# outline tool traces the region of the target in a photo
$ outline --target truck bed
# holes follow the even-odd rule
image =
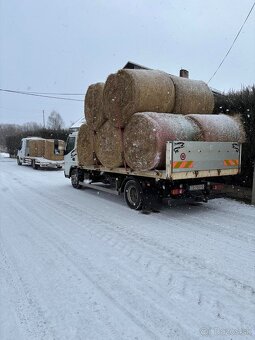
[[[40,165],[40,167],[62,167],[64,165],[64,161],[62,159],[61,161],[57,160],[50,160],[43,157],[25,157],[24,162],[26,164],[31,165],[32,161],[35,161],[35,164]]]
[[[198,142],[175,141],[171,142],[167,142],[166,149],[166,166],[165,170],[136,171],[127,167],[107,168],[101,165],[85,166],[79,166],[85,170],[90,170],[102,172],[116,173],[120,174],[160,179],[177,180],[197,178],[216,177],[234,175],[239,174],[241,167],[241,144],[234,142]]]

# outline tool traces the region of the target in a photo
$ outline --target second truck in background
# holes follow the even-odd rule
[[[34,169],[43,168],[62,168],[64,164],[64,152],[65,142],[61,140],[54,139],[46,139],[38,137],[28,137],[22,139],[18,150],[17,161],[18,165],[26,164],[27,165],[31,165]]]

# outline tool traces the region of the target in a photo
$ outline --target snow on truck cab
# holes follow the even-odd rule
[[[38,137],[28,137],[22,139],[19,146],[17,156],[17,165],[32,165],[33,169],[46,168],[57,168],[59,169],[63,167],[64,163],[64,141],[55,139],[46,139]]]
[[[140,210],[163,200],[172,201],[182,199],[207,202],[208,199],[223,196],[223,183],[218,179],[223,176],[232,176],[240,173],[241,167],[241,144],[236,142],[221,142],[169,141],[166,145],[166,159],[165,170],[135,171],[126,167],[121,167],[112,169],[96,164],[92,166],[85,166],[80,164],[77,153],[77,141],[78,131],[71,133],[67,140],[64,159],[65,160],[64,171],[65,177],[70,178],[73,187],[77,189],[84,187],[88,187],[99,190],[114,193],[118,195],[123,193],[127,205],[132,209]]]

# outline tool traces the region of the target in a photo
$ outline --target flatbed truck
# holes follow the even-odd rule
[[[79,164],[76,151],[77,145],[77,138],[78,132],[76,131],[70,134],[67,140],[64,159],[65,160],[64,171],[65,177],[70,178],[73,187],[77,189],[84,187],[89,187],[100,191],[104,191],[117,194],[118,195],[123,194],[127,205],[132,209],[140,210],[149,206],[154,202],[159,202],[164,199],[169,201],[183,199],[189,199],[206,202],[208,199],[222,196],[223,192],[223,185],[219,178],[237,175],[241,170],[241,144],[236,142],[207,142],[185,141],[169,141],[166,145],[166,163],[165,170],[135,171],[127,167],[123,167],[110,169],[100,165],[84,166]]]
[[[64,164],[64,160],[51,160],[46,158],[42,156],[38,157],[39,156],[32,156],[29,152],[29,141],[31,140],[35,141],[36,140],[42,140],[41,138],[33,137],[28,137],[26,138],[22,138],[18,151],[17,158],[17,164],[20,165],[25,165],[32,166],[34,170],[42,168],[60,169],[63,168]]]

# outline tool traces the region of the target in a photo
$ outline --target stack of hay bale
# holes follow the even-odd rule
[[[44,158],[49,160],[60,161],[64,159],[64,154],[65,142],[62,140],[47,139],[39,138],[32,138],[28,140],[28,156],[33,157],[44,157]]]
[[[105,167],[112,168],[127,166],[134,170],[164,169],[165,165],[166,142],[174,140],[199,141],[235,141],[244,142],[244,132],[241,124],[237,117],[232,117],[225,115],[213,115],[214,99],[212,91],[203,81],[192,80],[185,78],[173,76],[163,72],[154,70],[127,70],[123,69],[114,74],[109,75],[105,83],[99,83],[89,86],[85,98],[84,111],[87,122],[81,126],[78,136],[77,151],[80,165],[88,166],[101,164]]]

